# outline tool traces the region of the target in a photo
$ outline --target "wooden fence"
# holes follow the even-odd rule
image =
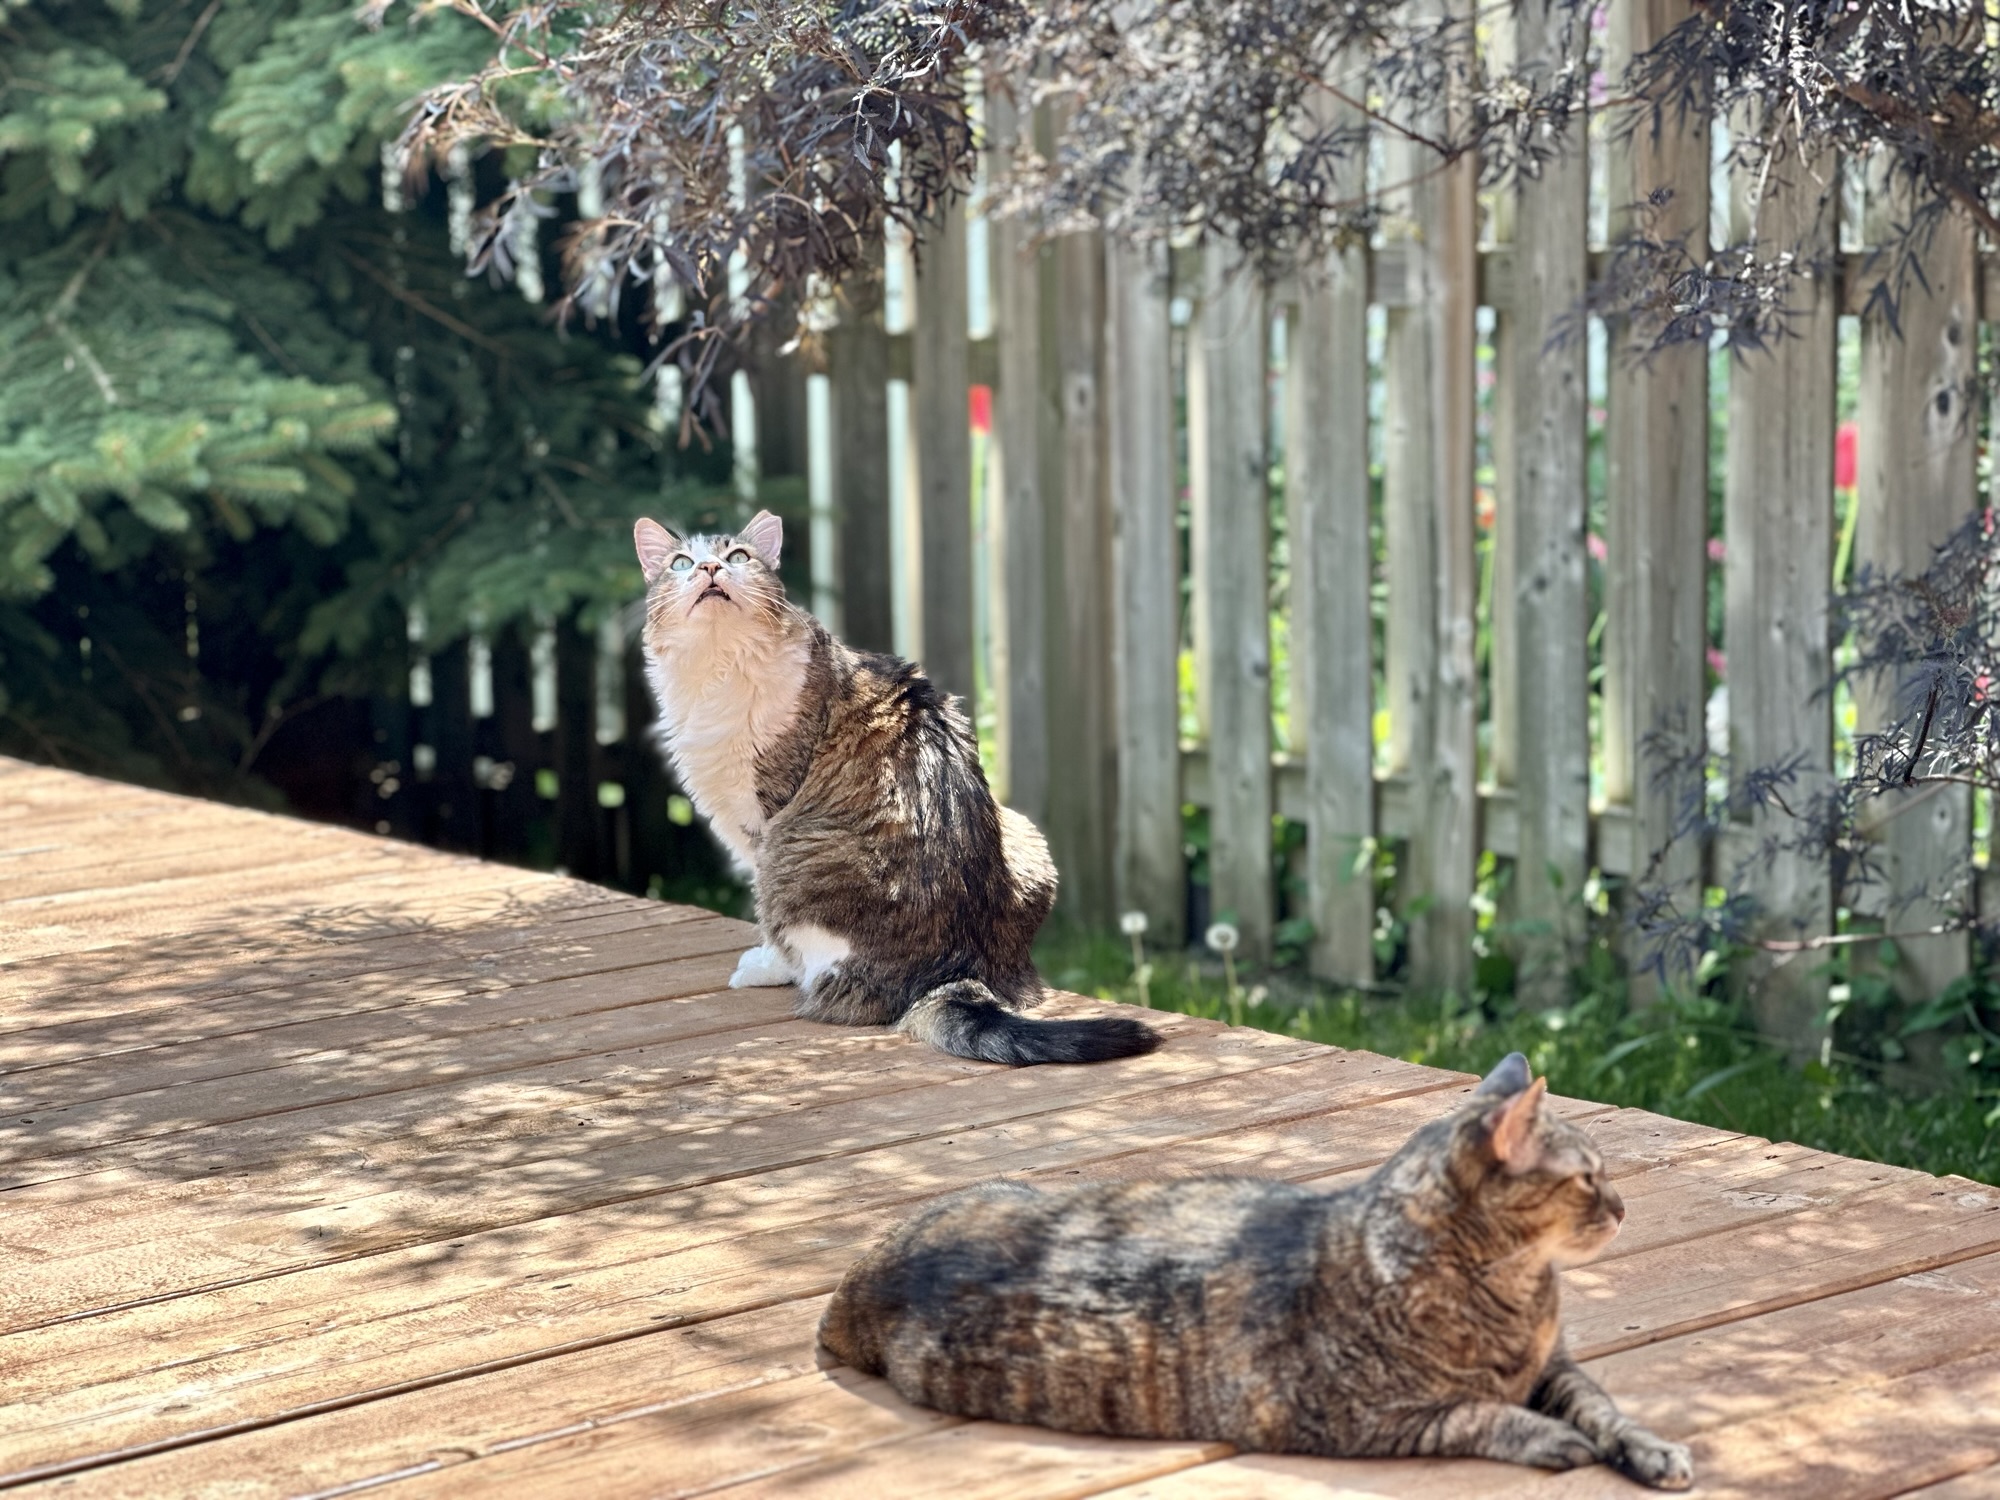
[[[1387,141],[1382,180],[1412,180],[1375,245],[1338,255],[1288,286],[1259,287],[1219,244],[1155,253],[1081,233],[1028,249],[1021,228],[963,205],[933,227],[914,266],[893,242],[884,304],[843,304],[820,371],[769,364],[737,396],[792,412],[812,500],[814,606],[852,641],[915,655],[947,688],[989,708],[1001,793],[1048,831],[1073,912],[1099,923],[1136,907],[1171,941],[1187,921],[1182,804],[1208,809],[1208,911],[1233,915],[1250,955],[1269,954],[1282,902],[1272,854],[1274,812],[1307,828],[1299,870],[1315,972],[1341,981],[1371,981],[1378,910],[1368,851],[1395,844],[1411,982],[1466,992],[1473,978],[1475,877],[1483,850],[1513,862],[1511,938],[1528,993],[1555,985],[1589,872],[1628,877],[1667,839],[1677,790],[1649,776],[1639,742],[1656,727],[1699,745],[1711,686],[1706,604],[1712,569],[1723,577],[1729,748],[1740,767],[1805,756],[1809,778],[1835,768],[1829,599],[1835,549],[1836,353],[1840,319],[1866,303],[1865,231],[1895,209],[1829,162],[1793,163],[1711,209],[1711,133],[1699,121],[1656,138],[1603,132],[1529,182],[1482,195],[1471,162],[1432,172]],[[1980,415],[1965,410],[1981,304],[2000,313],[1995,268],[1956,225],[1943,230],[1897,334],[1869,319],[1861,336],[1856,558],[1912,566],[1975,504]],[[1710,520],[1710,351],[1686,347],[1638,364],[1609,329],[1602,413],[1591,413],[1587,338],[1552,336],[1579,302],[1606,233],[1658,188],[1672,190],[1659,231],[1761,236],[1798,246],[1825,268],[1800,287],[1793,338],[1728,367],[1720,527]],[[1907,884],[1970,848],[1970,800],[1950,789],[1893,808],[1880,833]],[[1841,893],[1815,861],[1782,858],[1753,880],[1777,930],[1805,938],[1833,931]],[[1823,954],[1806,953],[1756,977],[1760,1016],[1775,1033],[1801,1038],[1827,1002]],[[1681,0],[1612,0],[1606,69],[1676,24]],[[1931,993],[1968,961],[1957,936],[1903,944],[1902,982]],[[985,102],[986,148],[996,169],[1028,130],[1050,132],[995,89]],[[1273,514],[1284,535],[1287,711],[1273,715]],[[1602,590],[1590,593],[1590,443],[1595,421],[1604,449]],[[1531,0],[1502,46],[1549,50],[1561,21]],[[1693,899],[1721,856],[1688,847],[1661,870]],[[1197,733],[1183,736],[1182,648],[1191,650]],[[968,401],[991,398],[990,435],[968,433]],[[1597,682],[1589,635],[1602,605]]]
[[[777,474],[802,475],[810,512],[792,538],[816,610],[853,645],[906,653],[980,713],[1001,794],[1047,831],[1073,915],[1098,924],[1139,908],[1167,944],[1208,914],[1232,916],[1252,959],[1270,954],[1281,915],[1308,919],[1312,970],[1340,982],[1375,979],[1378,847],[1393,848],[1412,984],[1468,992],[1481,855],[1512,863],[1508,932],[1525,994],[1555,994],[1589,874],[1631,878],[1667,840],[1683,790],[1650,774],[1640,741],[1657,728],[1696,748],[1710,730],[1711,648],[1727,646],[1727,748],[1740,768],[1805,756],[1808,778],[1835,771],[1832,626],[1839,321],[1867,304],[1869,231],[1897,208],[1833,162],[1795,163],[1711,206],[1712,135],[1699,121],[1657,137],[1601,132],[1532,181],[1482,194],[1470,161],[1438,172],[1384,142],[1379,180],[1405,182],[1382,234],[1281,287],[1259,286],[1218,243],[1149,252],[1087,232],[1030,247],[1020,225],[982,217],[977,196],[931,226],[920,255],[891,238],[882,295],[843,298],[818,368],[772,353],[736,379],[731,393],[745,500]],[[421,785],[468,762],[475,793],[392,799],[397,829],[642,886],[648,870],[689,863],[683,828],[664,823],[671,789],[638,732],[652,710],[619,637],[551,628],[530,640],[416,658],[426,686],[383,740],[406,745]],[[1915,566],[1974,504],[1981,414],[1965,410],[1985,310],[2000,316],[2000,271],[1951,225],[1902,309],[1901,336],[1871,319],[1861,325],[1853,557],[1887,567]],[[1800,286],[1792,337],[1740,362],[1685,347],[1638,364],[1608,329],[1595,413],[1588,338],[1555,339],[1631,204],[1672,190],[1656,231],[1794,243],[1823,269]],[[1971,798],[1950,788],[1891,804],[1879,832],[1905,889],[1963,858],[1974,836]],[[1790,856],[1749,877],[1777,933],[1810,939],[1882,892],[1836,891],[1823,864]],[[1808,950],[1748,977],[1766,1028],[1803,1045],[1828,1000],[1824,953]],[[1682,0],[1612,0],[1602,62],[1608,74],[1686,14]],[[1969,962],[1962,934],[1903,943],[1897,983],[1932,994]],[[1735,866],[1725,848],[1676,847],[1654,873],[1692,899]],[[982,106],[987,157],[997,172],[1027,132],[1051,133],[994,89]],[[1549,50],[1558,24],[1530,0],[1494,47]],[[1205,901],[1190,901],[1183,805],[1207,810]],[[1284,879],[1274,859],[1275,815],[1306,829]],[[1601,534],[1592,530],[1592,433],[1601,442]],[[1720,574],[1722,642],[1710,640],[1707,599]],[[1712,445],[1720,451],[1721,522],[1711,520]]]

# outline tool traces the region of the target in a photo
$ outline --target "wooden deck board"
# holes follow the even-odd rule
[[[1556,1477],[1493,1464],[1351,1463],[1233,1454],[1218,1444],[1117,1442],[958,1420],[919,1410],[815,1351],[811,1335],[826,1294],[855,1254],[933,1195],[997,1173],[1051,1181],[1241,1170],[1328,1186],[1357,1178],[1471,1085],[1463,1076],[1183,1017],[1158,1017],[1168,1043],[1154,1056],[1099,1067],[1005,1071],[947,1058],[895,1034],[823,1028],[789,1019],[789,992],[723,988],[746,925],[548,877],[0,760],[0,1247],[15,1274],[0,1281],[0,1485],[75,1495],[302,1494],[365,1486],[393,1495],[1125,1496],[1577,1497],[1636,1493],[1603,1469]],[[1635,1414],[1695,1444],[1703,1494],[1827,1497],[2000,1494],[2000,1191],[1576,1100],[1555,1101],[1599,1140],[1632,1213],[1611,1253],[1568,1277],[1570,1342]]]

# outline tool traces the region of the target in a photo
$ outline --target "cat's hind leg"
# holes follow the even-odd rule
[[[869,965],[852,959],[821,969],[803,988],[794,1013],[801,1019],[848,1026],[886,1025],[895,1019],[899,1007],[895,983]]]

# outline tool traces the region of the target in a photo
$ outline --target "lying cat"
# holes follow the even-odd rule
[[[689,797],[754,886],[763,943],[741,956],[731,986],[800,985],[800,1017],[848,1025],[894,1025],[957,1056],[999,1063],[1089,1062],[1144,1053],[1157,1045],[1156,1033],[1132,1018],[1038,1021],[1015,1014],[1044,996],[1029,950],[1056,897],[1056,873],[1041,835],[1026,818],[996,804],[984,779],[974,739],[960,709],[907,661],[850,651],[786,597],[777,573],[782,522],[762,511],[737,535],[678,537],[651,520],[637,521],[634,541],[648,586],[644,660],[660,709],[657,733]]]
[[[1564,1351],[1558,1320],[1558,1269],[1588,1261],[1615,1236],[1625,1210],[1586,1134],[1538,1109],[1546,1087],[1517,1052],[1498,1064],[1463,1109],[1423,1127],[1363,1184],[1327,1194],[1268,1180],[1229,1178],[1120,1183],[1047,1192],[1003,1180],[939,1201],[849,1269],[820,1324],[820,1342],[848,1366],[887,1378],[907,1399],[964,1416],[1115,1435],[1228,1441],[1244,1449],[1329,1456],[1468,1455],[1561,1469],[1605,1461],[1652,1487],[1679,1489],[1693,1483],[1690,1453],[1627,1420]]]

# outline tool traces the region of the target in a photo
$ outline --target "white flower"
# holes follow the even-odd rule
[[[1240,936],[1237,928],[1233,923],[1219,922],[1209,926],[1205,935],[1206,945],[1212,950],[1220,954],[1229,954],[1237,948]]]
[[[1120,931],[1127,936],[1141,936],[1148,930],[1148,919],[1144,911],[1134,910],[1123,913],[1120,919]]]

